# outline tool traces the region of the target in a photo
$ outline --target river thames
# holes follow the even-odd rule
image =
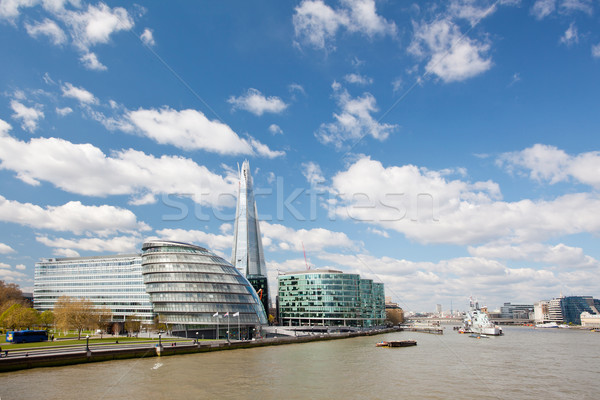
[[[138,399],[353,399],[462,399],[597,399],[600,392],[600,333],[565,329],[535,329],[527,327],[504,327],[505,336],[478,340],[457,333],[447,326],[444,335],[404,332],[339,340],[166,357],[157,357],[38,369],[0,374],[0,399],[100,399],[115,398]],[[416,339],[418,346],[405,348],[376,348],[375,343],[382,340],[403,340]]]

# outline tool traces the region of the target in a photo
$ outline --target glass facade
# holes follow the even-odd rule
[[[142,263],[143,280],[156,314],[176,334],[193,337],[197,331],[205,337],[225,337],[228,323],[231,337],[252,337],[252,330],[267,323],[266,315],[260,300],[248,280],[231,264],[202,247],[177,242],[159,241],[150,241],[143,244]]]
[[[279,317],[281,325],[297,326],[306,325],[339,326],[358,326],[365,327],[383,325],[385,318],[385,300],[383,283],[376,283],[368,279],[361,279],[358,274],[347,274],[334,270],[308,270],[306,271],[285,274],[278,277],[279,291]]]
[[[600,301],[590,296],[569,296],[561,298],[561,308],[563,320],[564,323],[570,323],[578,325],[581,325],[581,312],[587,312],[591,314],[600,314]]]
[[[34,306],[38,311],[52,310],[58,298],[65,295],[76,298],[87,298],[97,306],[105,306],[111,310],[114,322],[123,322],[127,316],[135,315],[144,322],[152,322],[153,316],[152,306],[149,296],[146,292],[142,277],[141,255],[137,254],[125,255],[45,259],[35,264],[34,293]]]
[[[239,182],[239,190],[237,202],[236,215],[234,230],[234,241],[231,262],[251,283],[257,292],[263,290],[261,300],[266,311],[268,312],[270,303],[268,294],[267,273],[256,205],[253,192],[253,184],[250,172],[249,162],[245,160],[240,171]]]

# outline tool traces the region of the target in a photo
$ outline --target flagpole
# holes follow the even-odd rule
[[[238,341],[242,340],[240,338],[240,316],[238,311],[237,315],[238,314],[237,316],[238,320]]]
[[[230,335],[230,316],[228,312],[227,319],[227,324],[228,322],[227,329],[227,339],[229,343]]]

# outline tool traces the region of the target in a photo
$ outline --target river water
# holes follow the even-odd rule
[[[340,340],[166,357],[157,357],[38,369],[0,374],[0,399],[104,399],[115,398],[138,399],[375,399],[598,399],[600,391],[600,333],[563,329],[534,329],[527,327],[504,327],[505,336],[479,340],[458,334],[447,326],[444,335],[404,332]],[[416,339],[418,346],[406,348],[376,348],[375,343],[381,340],[403,340]]]

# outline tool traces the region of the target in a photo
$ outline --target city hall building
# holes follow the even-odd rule
[[[290,326],[301,326],[305,325],[370,327],[383,325],[386,317],[384,287],[383,283],[376,283],[369,279],[363,279],[357,274],[350,274],[331,269],[318,269],[283,274],[278,276],[279,321],[281,325]]]

